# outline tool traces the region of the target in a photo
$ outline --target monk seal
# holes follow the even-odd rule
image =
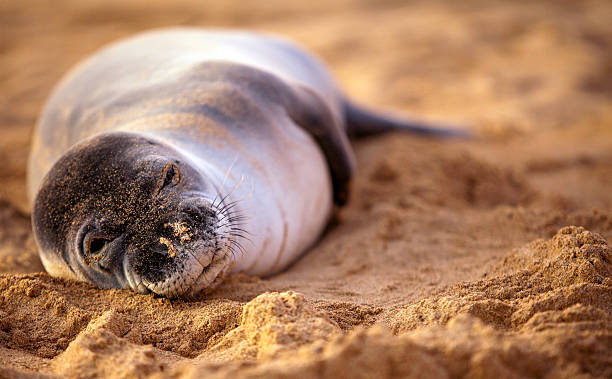
[[[384,117],[355,106],[345,98],[322,62],[293,44],[277,37],[239,31],[188,29],[153,30],[109,45],[86,59],[64,77],[48,99],[35,130],[28,169],[28,190],[32,205],[32,227],[44,267],[52,275],[84,281],[102,288],[127,288],[168,297],[192,298],[217,285],[228,271],[268,276],[284,269],[319,238],[335,206],[345,204],[355,163],[348,136],[368,135],[396,129],[435,135],[451,135],[463,133]]]

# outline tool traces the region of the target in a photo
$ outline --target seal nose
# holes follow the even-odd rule
[[[195,199],[184,200],[181,204],[181,210],[183,214],[186,218],[188,222],[200,227],[205,226],[205,224],[210,223],[214,220],[216,215],[209,202],[203,199],[197,198]]]
[[[205,212],[201,211],[203,210],[192,204],[188,205],[183,208],[183,212],[186,217],[195,224],[201,224],[205,222],[206,221],[206,217]]]

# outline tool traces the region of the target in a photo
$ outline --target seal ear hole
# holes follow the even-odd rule
[[[161,172],[160,183],[158,187],[158,192],[165,187],[169,186],[173,186],[181,182],[182,178],[182,174],[177,164],[173,162],[168,162],[164,167]]]

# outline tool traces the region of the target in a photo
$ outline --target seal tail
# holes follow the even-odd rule
[[[363,108],[349,102],[346,102],[344,107],[347,126],[347,133],[352,138],[365,137],[395,131],[412,133],[426,136],[430,136],[467,139],[472,137],[472,134],[464,128],[450,126],[429,124],[429,123],[410,120],[383,115]]]

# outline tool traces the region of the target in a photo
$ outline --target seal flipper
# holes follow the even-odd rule
[[[430,124],[423,122],[414,121],[398,118],[385,116],[365,109],[347,101],[344,105],[345,116],[347,125],[347,133],[351,138],[363,137],[395,131],[412,133],[430,136],[464,138],[468,138],[472,137],[471,133],[464,129]]]
[[[325,154],[331,173],[334,192],[334,200],[337,205],[343,206],[348,200],[350,183],[356,166],[354,155],[347,136],[341,125],[336,121],[327,105],[316,92],[305,86],[298,85],[292,87],[292,95],[285,99],[285,106],[291,119],[312,135]]]

